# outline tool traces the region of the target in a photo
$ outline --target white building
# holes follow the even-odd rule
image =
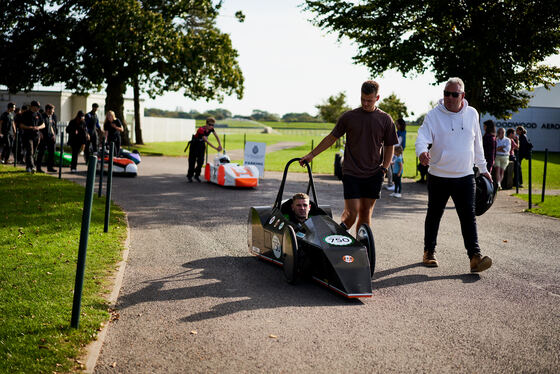
[[[93,103],[97,103],[99,106],[97,113],[101,123],[105,115],[105,100],[106,96],[104,93],[90,94],[86,96],[81,95],[77,95],[69,91],[62,90],[58,91],[50,90],[36,90],[25,93],[10,94],[7,90],[0,90],[0,111],[4,112],[9,102],[14,102],[18,108],[24,105],[29,105],[31,101],[35,100],[40,102],[42,108],[49,103],[55,106],[55,113],[60,121],[67,122],[74,118],[79,110],[85,113],[89,112]],[[132,98],[124,98],[124,114],[126,122],[130,125],[134,125],[134,106]],[[143,99],[140,102],[140,115],[142,120],[144,111],[143,104]]]
[[[522,126],[527,130],[527,136],[534,146],[533,150],[538,151],[543,151],[547,149],[552,152],[560,152],[560,83],[552,87],[549,91],[543,87],[537,87],[533,92],[528,108],[522,109],[512,115],[512,118],[508,120],[499,120],[487,114],[481,117],[481,127],[483,131],[483,121],[491,119],[496,123],[496,127],[511,128]]]
[[[66,123],[76,116],[78,111],[89,112],[93,103],[97,103],[99,107],[97,113],[102,128],[105,115],[105,101],[106,95],[102,93],[90,94],[86,96],[74,94],[70,91],[60,90],[35,90],[25,93],[10,94],[7,90],[0,90],[0,113],[5,111],[9,102],[14,102],[17,107],[28,105],[34,100],[39,101],[43,109],[46,104],[54,105],[56,114],[60,122]],[[156,142],[187,141],[195,131],[195,120],[153,117],[144,117],[144,100],[140,98],[140,119],[143,142]],[[128,126],[131,142],[135,143],[134,120],[134,105],[133,98],[124,98],[124,115]]]

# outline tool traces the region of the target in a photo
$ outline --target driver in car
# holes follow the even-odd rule
[[[302,193],[296,193],[292,198],[291,211],[288,217],[287,217],[293,225],[296,231],[301,229],[302,225],[308,218],[309,212],[311,207],[308,194]]]

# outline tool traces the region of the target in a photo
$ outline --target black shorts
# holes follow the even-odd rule
[[[384,173],[380,170],[378,173],[370,177],[360,178],[345,174],[342,179],[344,191],[344,199],[356,199],[363,198],[380,199],[380,192],[384,177]]]

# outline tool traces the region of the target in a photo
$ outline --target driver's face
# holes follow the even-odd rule
[[[310,207],[309,200],[307,199],[297,199],[292,202],[292,210],[293,210],[296,217],[301,221],[305,221],[308,217],[309,211],[310,211]]]

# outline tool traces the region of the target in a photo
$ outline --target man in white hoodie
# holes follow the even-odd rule
[[[460,222],[464,242],[470,261],[471,272],[481,272],[491,267],[492,261],[489,257],[481,255],[478,239],[475,214],[475,181],[473,167],[476,165],[482,174],[491,179],[486,167],[482,143],[478,112],[474,108],[470,107],[465,99],[464,84],[460,78],[450,78],[445,85],[444,98],[439,100],[438,105],[428,112],[421,127],[419,128],[416,143],[416,153],[422,165],[429,165],[428,174],[428,208],[425,223],[424,249],[423,264],[428,267],[437,267],[438,263],[435,257],[435,249],[440,221],[449,198],[453,199]]]

